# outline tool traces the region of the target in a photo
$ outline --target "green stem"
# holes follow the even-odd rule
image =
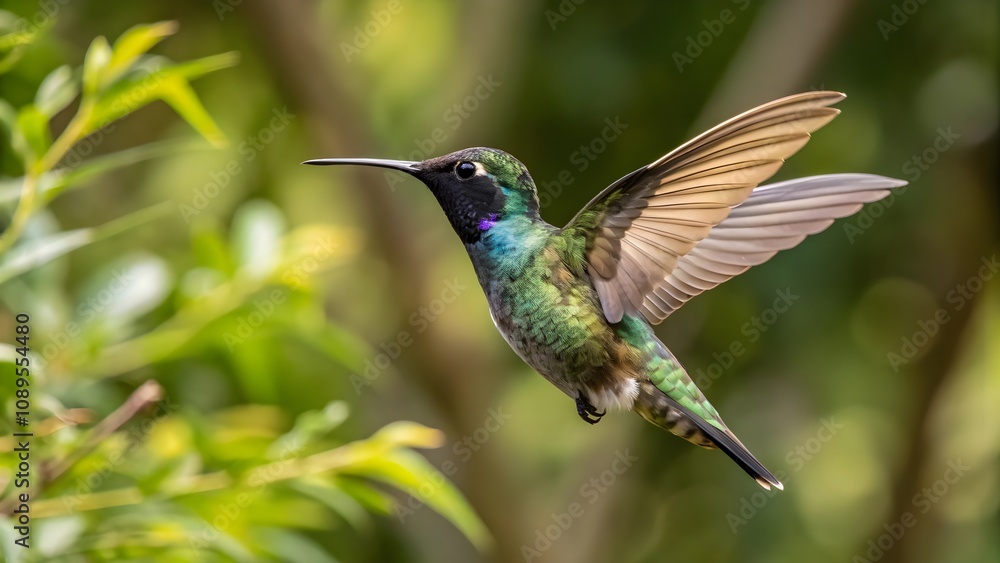
[[[0,236],[0,254],[2,254],[12,246],[22,233],[33,211],[35,198],[37,190],[38,177],[34,170],[26,171],[22,187],[21,196],[15,210],[9,227]]]
[[[10,226],[0,236],[0,254],[11,248],[23,233],[24,229],[35,210],[35,202],[38,189],[39,179],[56,165],[71,148],[85,136],[87,124],[90,120],[94,104],[90,102],[82,102],[79,110],[57,139],[49,148],[41,160],[29,164],[26,170],[20,198],[12,218]]]

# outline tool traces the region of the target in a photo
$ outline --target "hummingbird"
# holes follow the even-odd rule
[[[494,148],[469,148],[423,161],[341,158],[307,160],[310,165],[359,165],[393,169],[417,178],[429,188],[467,251],[499,332],[521,359],[575,402],[576,412],[586,423],[597,424],[609,409],[632,410],[651,423],[703,448],[722,450],[764,489],[783,489],[782,483],[745,447],[652,329],[687,301],[831,226],[834,220],[856,213],[863,205],[880,199],[907,182],[877,175],[852,173],[820,175],[760,185],[778,171],[784,160],[802,148],[813,133],[840,113],[830,106],[846,98],[840,92],[818,91],[789,96],[755,107],[712,128],[656,160],[621,177],[594,197],[565,227],[557,228],[540,217],[536,185],[526,167],[512,155]]]

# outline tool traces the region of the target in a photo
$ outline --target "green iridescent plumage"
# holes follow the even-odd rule
[[[771,102],[726,121],[652,163],[625,176],[600,193],[562,230],[540,218],[535,185],[523,163],[503,151],[476,147],[420,162],[361,159],[321,159],[309,164],[354,164],[385,167],[409,173],[428,185],[469,254],[499,332],[523,360],[576,402],[578,416],[594,425],[611,407],[633,410],[652,423],[702,447],[722,449],[764,488],[783,486],[736,438],[678,361],[651,328],[692,297],[723,282],[829,226],[834,219],[854,213],[865,203],[879,199],[906,182],[866,174],[834,174],[759,186],[804,145],[812,133],[839,113],[829,106],[844,97],[836,92],[811,92]]]

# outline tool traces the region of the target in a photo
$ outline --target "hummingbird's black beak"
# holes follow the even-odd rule
[[[383,159],[359,158],[330,158],[328,159],[316,159],[304,161],[302,164],[327,166],[328,165],[356,165],[378,167],[386,168],[401,171],[412,175],[419,172],[419,162]]]

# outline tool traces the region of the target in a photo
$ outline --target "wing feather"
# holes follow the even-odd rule
[[[845,97],[838,92],[813,92],[783,98],[758,107],[718,125],[652,163],[621,178],[595,197],[562,231],[567,236],[584,237],[586,265],[609,322],[618,322],[625,313],[640,312],[649,322],[658,323],[690,298],[772,257],[778,251],[796,245],[808,235],[826,229],[835,218],[851,214],[863,204],[884,197],[889,189],[904,183],[886,178],[856,174],[814,177],[757,187],[780,168],[784,160],[806,145],[811,133],[833,119],[840,111],[829,106]]]

